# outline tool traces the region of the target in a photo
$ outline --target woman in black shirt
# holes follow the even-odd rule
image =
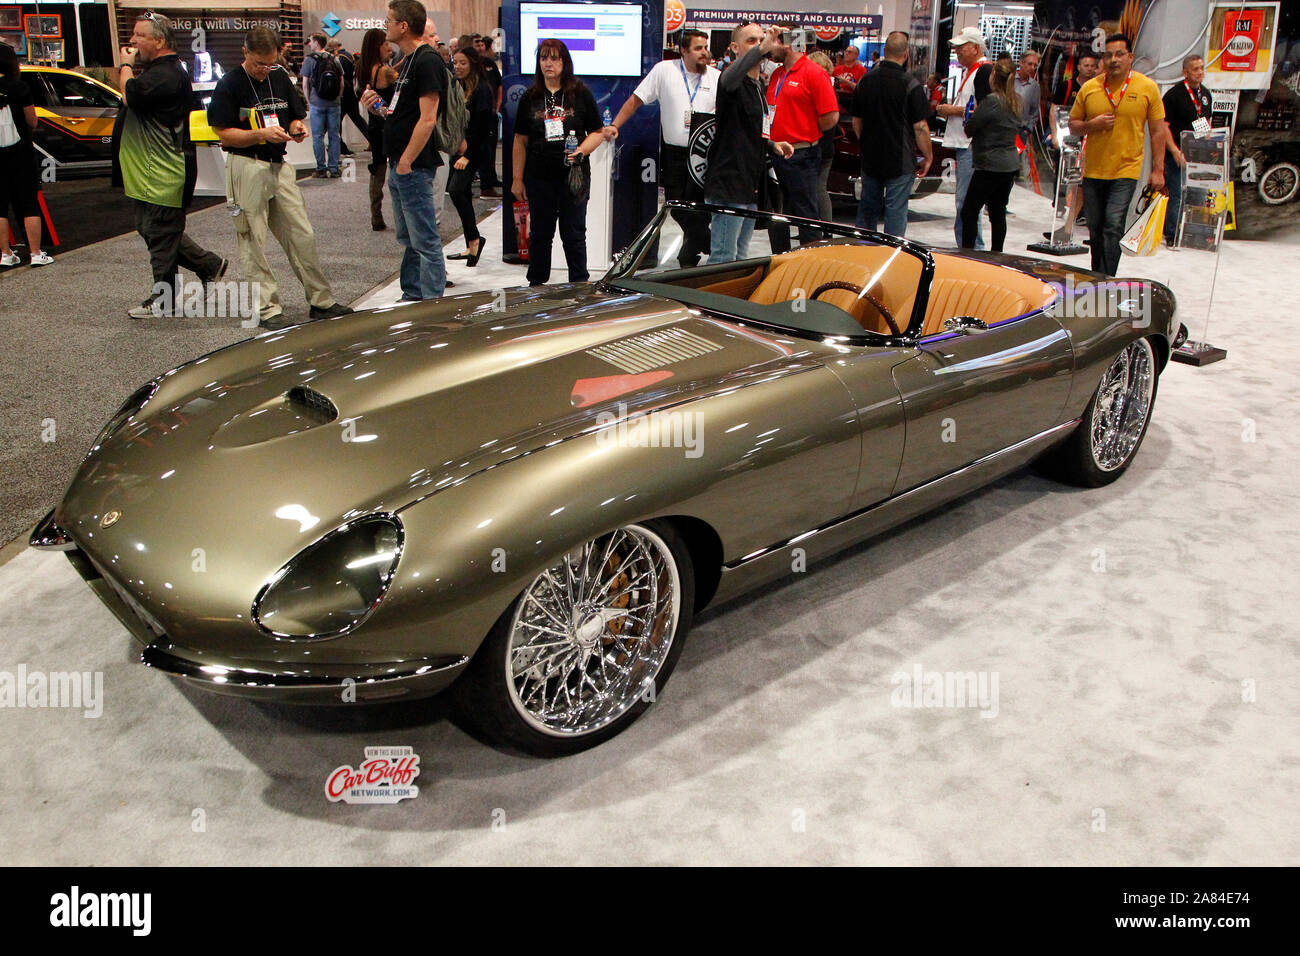
[[[384,30],[375,28],[364,33],[360,60],[356,73],[358,101],[367,89],[373,89],[386,104],[391,103],[398,73],[389,65],[392,51]],[[387,165],[383,143],[384,116],[372,110],[367,110],[367,133],[371,156],[368,168],[370,173],[369,194],[373,231],[386,230],[382,212],[383,189],[386,177]]]
[[[453,259],[465,259],[468,266],[477,266],[486,239],[478,232],[473,205],[471,188],[476,171],[481,167],[485,150],[491,147],[491,135],[496,122],[494,89],[486,78],[481,57],[471,47],[458,50],[453,57],[453,71],[464,90],[469,119],[464,138],[459,147],[448,182],[447,191],[460,217],[466,246],[466,254],[447,257]]]
[[[557,221],[568,266],[569,282],[586,282],[589,276],[586,266],[585,218],[590,181],[590,165],[587,157],[603,142],[602,123],[594,97],[586,86],[574,76],[571,56],[562,41],[547,38],[538,46],[535,82],[522,96],[517,109],[513,153],[513,192],[518,200],[529,203],[529,265],[527,273],[529,285],[544,285],[550,278],[552,244]],[[577,163],[581,172],[580,189],[575,192],[571,185],[578,177],[570,175],[570,167]]]
[[[1017,139],[1020,128],[1021,103],[1015,90],[1014,71],[1009,63],[1000,61],[991,70],[990,93],[981,96],[977,85],[976,98],[979,104],[965,124],[965,130],[971,139],[971,153],[974,170],[960,215],[962,227],[962,248],[974,248],[981,209],[987,207],[992,230],[991,252],[1003,252],[1006,231],[1006,209],[1019,165]]]
[[[17,216],[23,220],[33,266],[47,265],[54,260],[41,250],[42,230],[38,197],[38,171],[34,151],[31,144],[31,134],[36,124],[35,108],[29,88],[20,78],[19,62],[13,48],[0,43],[0,266],[17,266],[21,260],[10,248],[8,236],[7,218],[11,202]]]

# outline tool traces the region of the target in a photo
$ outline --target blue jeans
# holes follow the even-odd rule
[[[417,168],[404,175],[397,173],[397,163],[391,160],[388,180],[397,240],[404,249],[400,270],[400,286],[404,298],[419,300],[439,298],[444,293],[446,281],[445,263],[433,199],[433,185],[434,170]]]
[[[1179,215],[1181,210],[1181,198],[1183,171],[1171,154],[1167,154],[1165,160],[1165,178],[1169,196],[1164,227],[1164,237],[1168,243],[1172,244],[1176,239]]]
[[[340,167],[341,121],[342,114],[340,102],[335,102],[328,105],[311,108],[309,115],[317,171],[325,171],[327,167],[326,147],[325,138],[328,132],[328,172],[338,172]]]
[[[716,213],[711,216],[710,235],[710,250],[709,263],[725,263],[748,258],[748,247],[754,228],[755,220],[750,217]],[[757,204],[727,203],[723,200],[706,198],[706,202],[717,204],[724,204],[743,209],[757,210]]]
[[[855,226],[876,232],[883,212],[885,233],[900,237],[905,235],[910,194],[915,174],[909,172],[893,178],[879,179],[863,172],[861,181],[862,191]]]
[[[1137,183],[1137,179],[1102,179],[1085,177],[1082,182],[1084,210],[1091,238],[1091,269],[1109,276],[1116,276],[1121,256],[1120,242],[1125,229],[1128,211]]]
[[[973,156],[970,148],[953,150],[956,157],[956,189],[955,204],[957,213],[954,232],[957,245],[960,247],[962,242],[962,230],[961,211],[964,204],[974,170],[973,163]],[[982,232],[982,224],[977,223],[975,243],[973,249],[980,250],[985,248]]]

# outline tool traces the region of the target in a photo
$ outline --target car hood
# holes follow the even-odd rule
[[[355,514],[394,511],[482,470],[611,420],[821,361],[820,346],[754,332],[655,296],[610,292],[580,286],[521,293],[489,293],[352,315],[268,334],[216,352],[166,374],[144,408],[88,454],[55,516],[91,554],[115,555],[126,577],[134,577],[134,555],[171,549],[186,564],[193,548],[236,545],[242,559],[275,570],[288,558]],[[111,527],[103,527],[108,512],[119,513]]]

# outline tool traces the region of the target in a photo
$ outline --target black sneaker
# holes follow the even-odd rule
[[[337,317],[352,314],[353,310],[339,303],[326,307],[310,307],[309,316],[311,320],[317,320],[326,318]]]
[[[330,177],[327,171],[322,169],[318,169],[313,172],[310,178],[317,179],[325,179]]]
[[[283,313],[261,320],[258,324],[259,328],[267,330],[280,330],[286,328],[291,324]]]
[[[328,172],[328,178],[335,179],[341,177],[341,171],[337,169]]]
[[[204,284],[215,282],[221,280],[229,269],[229,259],[222,258],[219,266],[215,272],[202,280]]]

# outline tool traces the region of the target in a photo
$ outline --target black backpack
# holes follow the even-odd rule
[[[341,71],[337,59],[333,56],[326,52],[315,52],[310,55],[315,63],[310,79],[310,89],[318,99],[329,101],[338,99],[342,89]]]

